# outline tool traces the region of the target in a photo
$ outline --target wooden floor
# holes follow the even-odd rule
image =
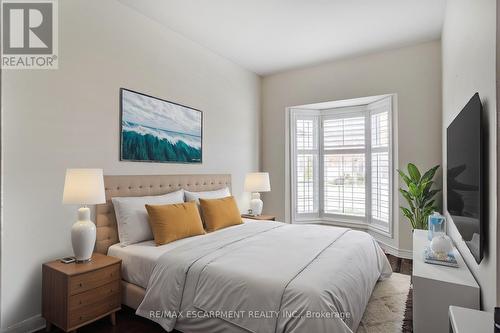
[[[407,275],[412,275],[412,260],[410,259],[406,259],[398,258],[387,253],[387,257],[391,265],[393,272],[395,272]]]
[[[132,309],[125,307],[117,313],[116,326],[112,326],[110,323],[109,318],[104,318],[77,330],[78,333],[164,333],[165,331],[158,325],[144,318],[135,315]],[[412,274],[412,260],[398,258],[388,254],[387,256],[394,272],[410,275]],[[63,332],[55,328],[50,332]],[[45,330],[41,330],[38,332],[45,332]]]

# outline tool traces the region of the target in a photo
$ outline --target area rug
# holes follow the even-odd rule
[[[374,290],[357,331],[357,333],[398,333],[402,332],[403,322],[405,315],[406,303],[410,288],[410,276],[397,273],[393,273],[389,279],[377,283]]]

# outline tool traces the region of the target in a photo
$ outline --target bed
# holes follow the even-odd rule
[[[174,329],[184,332],[331,332],[355,333],[377,280],[390,276],[391,270],[386,257],[374,239],[366,233],[343,228],[317,225],[293,225],[270,221],[263,222],[244,219],[244,223],[207,234],[183,239],[158,247],[151,240],[123,247],[119,245],[113,208],[109,200],[115,196],[138,196],[163,194],[183,188],[192,191],[209,191],[231,186],[230,175],[164,175],[160,176],[104,176],[107,203],[97,207],[97,234],[96,251],[122,258],[122,303],[137,310],[137,314],[159,323],[167,331]]]

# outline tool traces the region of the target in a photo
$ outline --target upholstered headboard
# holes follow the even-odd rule
[[[124,176],[104,176],[106,203],[97,205],[96,210],[96,223],[97,229],[96,252],[106,254],[110,246],[119,242],[115,213],[111,200],[112,197],[160,195],[175,191],[183,188],[189,191],[204,191],[215,190],[227,187],[231,188],[231,176],[227,174],[200,174],[196,175],[146,175]]]

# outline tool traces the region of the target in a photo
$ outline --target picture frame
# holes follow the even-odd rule
[[[120,161],[169,163],[192,164],[201,164],[203,160],[203,111],[184,105],[125,88],[120,88]]]

